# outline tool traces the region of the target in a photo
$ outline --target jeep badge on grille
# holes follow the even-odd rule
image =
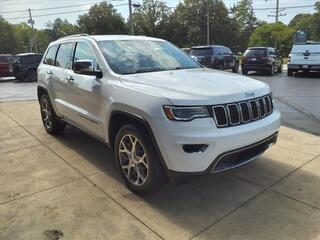
[[[255,97],[255,93],[253,92],[246,92],[245,94],[246,98],[254,98]]]

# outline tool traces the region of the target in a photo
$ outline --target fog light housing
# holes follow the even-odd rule
[[[183,145],[182,146],[182,147],[184,151],[184,152],[192,154],[200,154],[204,152],[208,147],[208,145],[206,144],[185,144]]]

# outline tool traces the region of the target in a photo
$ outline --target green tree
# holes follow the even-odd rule
[[[58,18],[53,22],[48,22],[47,24],[47,28],[43,31],[45,31],[48,37],[49,41],[53,41],[59,38],[70,35],[75,34],[79,32],[79,28],[77,26],[70,23],[65,19],[66,20],[63,20],[59,18]]]
[[[297,15],[290,21],[289,26],[295,29],[295,30],[302,29],[307,31],[308,32],[309,40],[320,41],[320,1],[318,1],[315,5],[315,10],[317,10],[317,12],[313,14],[299,14]]]
[[[261,25],[261,21],[258,20],[254,14],[252,4],[253,4],[252,0],[241,0],[231,8],[231,12],[233,16],[233,23],[236,24],[238,32],[237,37],[235,40],[236,45],[239,46],[237,50],[242,51],[243,51],[247,48],[249,41],[250,36],[257,26]]]
[[[80,31],[90,34],[122,34],[127,33],[126,25],[122,16],[116,10],[112,5],[106,2],[101,2],[101,3],[93,5],[90,9],[88,13],[79,16],[78,23]]]
[[[179,46],[189,46],[202,44],[206,44],[207,40],[207,14],[209,11],[210,33],[210,43],[219,44],[223,44],[232,48],[234,45],[234,40],[237,34],[237,27],[229,16],[229,11],[225,5],[221,0],[185,0],[184,2],[180,2],[176,8],[169,22],[174,23],[173,26],[168,26],[169,33],[168,35],[172,34],[171,38],[174,43],[179,42]],[[175,30],[180,34],[174,34]]]
[[[171,13],[165,2],[158,0],[143,0],[141,7],[137,8],[133,15],[133,19],[135,31],[136,34],[140,34],[149,36],[158,37],[163,37],[165,34],[165,29],[168,24],[169,18]]]
[[[3,53],[8,54],[6,53],[14,54],[19,52],[20,51],[18,41],[15,34],[14,29],[11,24],[10,24],[6,21],[0,16],[0,53]]]
[[[289,53],[291,49],[291,47],[293,43],[293,37],[295,30],[292,28],[280,22],[279,23],[265,24],[255,29],[250,38],[249,45],[252,46],[264,46],[277,47],[280,51],[280,52],[283,56],[287,56]]]

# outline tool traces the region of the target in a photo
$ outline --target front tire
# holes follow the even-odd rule
[[[130,124],[128,125],[124,125],[119,131],[116,137],[114,149],[115,157],[119,169],[127,187],[133,192],[139,195],[144,195],[152,192],[159,188],[164,182],[165,178],[165,174],[158,155],[148,134],[141,128]]]
[[[41,96],[40,101],[40,106],[41,116],[44,128],[48,133],[53,135],[62,132],[64,129],[66,124],[62,120],[58,119],[53,109],[50,101],[48,96],[45,94]]]
[[[291,77],[292,75],[293,77],[293,70],[292,69],[288,69],[287,72],[287,76]]]

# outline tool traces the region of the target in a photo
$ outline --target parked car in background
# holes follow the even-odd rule
[[[0,54],[0,77],[8,77],[12,74],[11,73],[9,70],[10,63],[13,61],[14,57],[14,56],[7,54]]]
[[[251,47],[246,50],[242,59],[241,66],[243,75],[247,75],[249,71],[264,72],[265,72],[270,75],[272,75],[276,72],[282,72],[283,66],[283,60],[281,56],[278,51],[274,48],[270,47]]]
[[[190,54],[193,58],[206,67],[211,68],[222,70],[231,69],[234,73],[238,72],[239,64],[239,59],[233,53],[230,49],[224,46],[218,45],[211,45],[209,46],[195,46],[191,48]]]
[[[294,72],[302,71],[306,72],[313,71],[320,71],[320,42],[308,42],[304,43],[294,44],[292,48],[291,52],[289,56],[288,70],[287,73],[288,76],[292,76]]]
[[[105,142],[113,149],[116,163],[127,186],[134,192],[141,194],[149,193],[164,183],[167,177],[174,179],[178,176],[215,173],[238,167],[257,158],[276,142],[280,125],[280,113],[273,101],[270,87],[265,83],[239,75],[205,68],[185,54],[179,49],[165,40],[141,36],[111,35],[88,36],[83,34],[59,39],[49,45],[44,58],[38,68],[38,97],[43,125],[46,131],[51,134],[61,133],[67,123],[75,126]]]
[[[22,53],[24,54],[19,54],[15,56],[14,62],[11,63],[9,67],[12,76],[15,76],[17,80],[37,81],[37,68],[39,64],[41,61],[43,55],[42,54],[30,53]]]

